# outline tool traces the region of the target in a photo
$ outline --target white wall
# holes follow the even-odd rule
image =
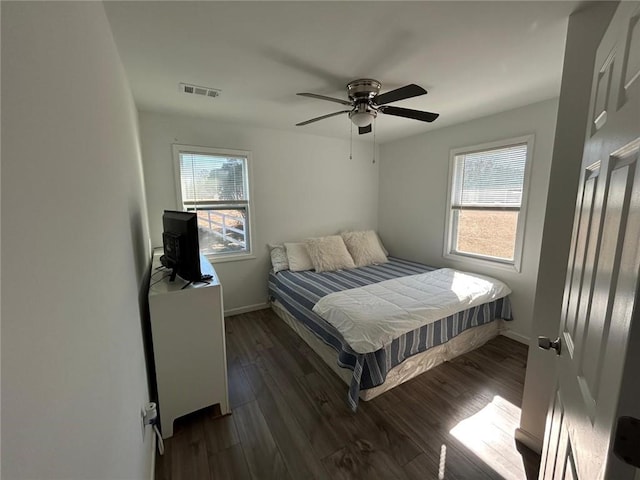
[[[534,308],[534,333],[528,358],[520,427],[521,439],[534,449],[541,450],[545,426],[545,418],[554,387],[557,359],[552,353],[538,349],[534,339],[539,335],[555,338],[558,334],[561,309],[580,172],[580,168],[587,126],[592,74],[597,46],[617,5],[616,2],[594,2],[579,12],[573,14],[569,20],[561,91],[546,214],[544,223],[537,291]]]
[[[221,123],[203,119],[165,114],[140,112],[141,138],[151,236],[154,246],[162,246],[162,211],[177,208],[172,151],[172,143],[252,151],[252,190],[255,259],[216,263],[215,268],[220,277],[224,292],[225,311],[233,313],[247,307],[264,304],[267,300],[267,281],[270,264],[267,243],[302,240],[308,237],[335,233],[342,229],[355,228],[377,228],[378,163],[372,164],[373,151],[371,135],[364,142],[353,142],[353,159],[349,160],[349,141],[291,132]]]
[[[515,338],[525,342],[531,334],[532,315],[547,190],[558,102],[554,99],[387,144],[381,146],[379,205],[379,232],[391,254],[437,266],[446,266],[490,275],[505,281],[514,292],[511,296],[515,320],[508,324]],[[475,145],[525,135],[535,134],[521,271],[500,267],[481,267],[468,261],[443,258],[450,149]]]
[[[135,105],[101,3],[2,2],[2,279],[2,477],[8,479],[129,479],[150,477],[151,435],[144,440],[139,410],[148,399],[147,376],[144,359],[139,298],[150,258],[147,221]]]

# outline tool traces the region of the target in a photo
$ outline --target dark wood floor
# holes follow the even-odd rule
[[[368,402],[362,402],[354,415],[345,402],[347,388],[313,351],[269,310],[263,310],[226,319],[231,415],[215,418],[215,409],[208,409],[176,420],[174,437],[166,441],[166,455],[157,458],[156,474],[157,479],[398,479],[536,479],[539,457],[526,449],[519,454],[513,439],[513,430],[517,427],[525,373],[527,347],[504,337],[498,337],[479,349],[440,366]]]

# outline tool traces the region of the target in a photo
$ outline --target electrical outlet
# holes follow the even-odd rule
[[[154,402],[150,402],[145,406],[143,416],[143,421],[144,425],[153,425],[157,422],[158,414],[157,410],[157,406]]]
[[[146,426],[154,426],[158,421],[158,416],[157,405],[153,402],[148,402],[141,410],[141,423],[143,442],[146,434]]]

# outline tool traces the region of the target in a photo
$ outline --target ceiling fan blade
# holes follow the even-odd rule
[[[370,123],[368,126],[362,127],[358,127],[358,131],[359,135],[370,133],[372,130],[372,126]]]
[[[375,104],[382,105],[405,99],[423,95],[428,93],[425,89],[415,84],[410,84],[405,86],[376,96],[373,100]]]
[[[297,93],[297,95],[302,96],[319,99],[333,102],[338,103],[349,106],[353,105],[352,104],[352,102],[346,100],[340,99],[335,98],[322,95],[310,93]]]
[[[349,113],[351,111],[349,110],[345,110],[337,112],[336,112],[325,115],[318,117],[299,123],[296,124],[296,126],[303,126],[320,120],[328,118],[345,113]]]
[[[417,120],[427,122],[432,122],[438,118],[440,114],[429,112],[410,109],[391,106],[382,106],[377,110],[386,114]]]

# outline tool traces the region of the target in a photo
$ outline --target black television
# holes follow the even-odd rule
[[[195,212],[165,210],[163,216],[163,245],[164,255],[161,259],[161,263],[166,267],[173,270],[169,281],[174,281],[176,274],[186,281],[191,282],[200,282],[203,278],[201,268],[197,216]]]

